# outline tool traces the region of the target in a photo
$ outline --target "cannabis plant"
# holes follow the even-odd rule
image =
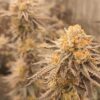
[[[99,59],[100,54],[99,49],[100,45],[96,42],[92,36],[86,34],[82,28],[78,25],[74,25],[76,26],[70,26],[67,31],[67,29],[65,29],[60,38],[54,41],[53,40],[49,40],[49,42],[44,45],[44,48],[45,54],[42,54],[41,57],[43,57],[43,60],[35,64],[41,64],[45,66],[42,68],[35,74],[29,78],[27,79],[31,80],[29,84],[31,84],[31,82],[35,82],[37,80],[42,78],[40,77],[44,75],[44,76],[47,81],[48,89],[47,89],[45,94],[41,95],[43,96],[39,98],[41,99],[52,100],[60,100],[58,99],[65,100],[77,100],[85,98],[83,97],[88,97],[89,99],[90,100],[92,99],[93,91],[92,87],[96,86],[100,86],[99,80],[100,78],[100,74],[99,63],[100,63]],[[46,48],[47,51],[45,51]],[[83,99],[85,100],[87,98]]]
[[[28,66],[25,62],[24,60],[23,62],[23,58],[20,58],[16,61],[11,63],[12,67],[11,65],[11,73],[12,71],[11,75],[8,76],[6,80],[7,82],[8,80],[10,87],[11,85],[11,89],[12,91],[8,94],[11,95],[12,99],[13,100],[32,100],[30,99],[35,100],[36,98],[36,93],[40,94],[39,93],[37,86],[38,88],[38,84],[36,84],[32,83],[30,86],[26,87],[27,81],[27,77],[32,73],[30,69],[29,70],[30,66]]]
[[[40,12],[37,6],[39,6],[38,2],[34,0],[25,0],[27,1],[22,0],[18,0],[15,2],[11,2],[9,8],[9,10],[5,11],[1,11],[0,14],[1,19],[4,17],[8,16],[10,21],[9,23],[10,25],[6,35],[10,34],[11,35],[6,38],[2,35],[0,38],[1,43],[0,48],[4,54],[7,52],[7,54],[11,54],[9,57],[12,55],[14,56],[13,60],[12,60],[7,63],[10,67],[11,74],[5,78],[7,83],[9,83],[10,88],[11,86],[11,91],[9,94],[12,98],[12,100],[33,100],[37,98],[40,94],[40,91],[44,91],[44,89],[42,87],[42,80],[38,80],[37,82],[34,82],[28,86],[27,85],[29,80],[27,80],[27,78],[34,74],[41,66],[37,67],[34,67],[33,63],[38,61],[41,58],[38,58],[38,53],[42,51],[38,48],[39,47],[37,42],[36,44],[36,41],[42,41],[40,40],[36,40],[38,34],[42,33],[41,32],[41,30],[39,30],[40,32],[36,31],[42,27],[42,24],[39,17]],[[37,51],[37,47],[38,49]],[[38,12],[38,15],[37,13]],[[42,39],[42,36],[41,37]]]
[[[45,13],[44,15],[45,11],[46,13],[45,8],[42,3],[45,0],[42,0],[42,2],[40,0],[36,1],[38,0],[19,0],[13,1],[11,0],[10,4],[9,5],[9,10],[1,10],[0,12],[0,16],[1,18],[6,17],[8,17],[9,21],[10,20],[9,24],[10,26],[8,32],[8,33],[12,34],[13,38],[16,38],[21,37],[22,39],[28,36],[36,37],[34,39],[38,36],[39,38],[38,34],[41,33],[38,31],[42,31],[41,32],[45,30],[43,27],[44,25],[43,26],[43,21],[46,17],[47,18]],[[44,9],[44,11],[41,10]]]
[[[53,16],[51,20],[51,16],[49,11],[51,6],[45,5],[47,7],[43,7],[46,1],[44,0],[14,0],[16,1],[11,1],[9,4],[9,9],[5,10],[0,10],[0,20],[3,20],[4,17],[7,17],[9,21],[7,21],[8,25],[7,26],[7,30],[5,27],[6,34],[4,35],[0,34],[0,55],[5,55],[10,58],[10,57],[14,58],[7,61],[7,66],[9,66],[9,70],[12,73],[4,78],[6,82],[7,82],[11,89],[11,93],[8,93],[11,97],[12,100],[87,100],[93,100],[93,94],[95,86],[100,86],[100,56],[99,47],[100,47],[99,43],[95,40],[93,36],[89,35],[86,34],[83,29],[79,25],[71,26],[67,29],[63,27],[63,23]]]

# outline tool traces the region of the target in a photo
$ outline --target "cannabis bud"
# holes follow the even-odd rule
[[[39,79],[43,75],[45,75],[48,84],[51,83],[52,83],[52,85],[48,85],[48,89],[46,93],[47,94],[43,94],[43,98],[47,97],[48,96],[50,98],[55,98],[58,100],[59,98],[62,100],[64,94],[67,94],[67,92],[61,92],[64,91],[68,91],[70,87],[72,91],[76,91],[74,93],[75,96],[77,93],[77,98],[85,97],[85,96],[91,98],[92,93],[92,89],[90,89],[94,86],[100,86],[99,80],[100,78],[99,66],[100,62],[99,58],[100,54],[99,49],[100,45],[96,42],[92,36],[86,34],[79,24],[74,26],[70,26],[67,31],[67,29],[66,28],[63,34],[62,34],[60,38],[54,41],[53,40],[49,41],[52,43],[47,43],[44,49],[45,53],[45,54],[41,56],[44,58],[44,61],[37,63],[37,65],[41,63],[42,64],[45,66],[39,70],[41,71],[39,71],[31,77],[28,79],[32,79],[30,80],[35,81]],[[82,91],[82,93],[79,92]],[[65,88],[63,87],[67,87]],[[67,98],[66,100],[68,100]],[[75,99],[77,100],[79,99]],[[46,50],[48,51],[45,51]]]

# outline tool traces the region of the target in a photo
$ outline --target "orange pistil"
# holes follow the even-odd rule
[[[55,65],[59,64],[60,60],[60,56],[59,53],[54,53],[53,55],[52,53],[51,63]]]
[[[79,62],[84,61],[89,58],[90,58],[90,54],[88,50],[79,50],[77,51],[76,51],[73,53],[75,58],[77,61],[77,62],[81,63]]]

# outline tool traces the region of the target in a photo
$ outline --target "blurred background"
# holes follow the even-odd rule
[[[58,15],[58,17],[68,24],[69,25],[74,24],[78,24],[82,25],[82,26],[85,30],[86,32],[87,30],[87,33],[95,35],[99,40],[100,36],[99,34],[100,32],[100,27],[99,29],[100,25],[100,0],[55,0],[57,1],[57,5],[56,6],[58,7],[54,8],[59,10],[57,12],[61,12]],[[54,12],[56,13],[56,11]]]
[[[68,26],[71,25],[78,24],[82,25],[82,26],[87,33],[87,34],[91,34],[95,36],[98,41],[100,41],[100,0],[44,0],[47,2],[48,6],[49,4],[52,5],[52,6],[50,10],[51,16],[55,16],[56,17],[66,25]],[[6,93],[8,92],[8,88],[2,81],[2,79],[0,79],[0,100],[8,100],[8,98],[6,98]],[[3,9],[8,9],[10,0],[0,0],[0,10]],[[2,32],[2,28],[3,26],[2,25],[6,26],[5,25],[4,20],[1,22],[0,23],[0,33]],[[2,75],[1,73],[0,77]],[[100,98],[97,99],[100,100]]]

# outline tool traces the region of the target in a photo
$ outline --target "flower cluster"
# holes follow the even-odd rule
[[[92,36],[86,34],[79,24],[74,26],[70,26],[67,31],[65,28],[65,32],[64,35],[60,37],[60,38],[54,41],[50,40],[52,41],[48,40],[52,43],[48,43],[45,45],[45,49],[49,50],[47,51],[44,50],[46,54],[43,55],[43,58],[46,60],[36,64],[44,64],[44,67],[39,71],[31,77],[28,79],[32,79],[30,80],[35,81],[39,79],[42,75],[46,75],[48,77],[46,77],[48,81],[49,82],[53,84],[49,86],[49,89],[46,94],[45,97],[49,95],[49,97],[52,97],[53,94],[53,98],[58,98],[57,100],[59,99],[59,91],[60,93],[60,98],[62,98],[61,93],[62,95],[63,88],[60,90],[57,89],[63,87],[63,83],[64,85],[69,87],[70,85],[72,86],[72,90],[74,89],[80,97],[83,96],[88,96],[88,98],[91,94],[91,91],[89,92],[90,87],[95,85],[100,86],[99,80],[98,82],[97,79],[100,79],[99,66],[99,55],[100,57],[99,48],[99,44],[96,42],[94,40]],[[53,90],[57,91],[55,92],[50,93],[51,88],[52,85]],[[79,91],[81,88],[83,91],[83,95],[80,94]],[[58,79],[59,76],[60,80],[58,81],[59,80],[55,80],[55,78]],[[68,89],[70,88],[66,88],[66,92]],[[47,64],[46,68],[45,65],[45,64]],[[90,84],[90,86],[87,85]],[[43,97],[44,99],[44,94]],[[59,84],[61,85],[58,85]],[[56,87],[58,88],[55,88]]]
[[[12,90],[9,94],[12,96],[13,95],[12,99],[15,100],[18,98],[18,100],[25,100],[23,99],[31,100],[29,99],[28,99],[29,97],[33,99],[32,100],[34,100],[36,98],[35,91],[38,91],[35,89],[39,89],[37,88],[33,88],[36,87],[36,84],[31,84],[30,86],[26,87],[27,83],[27,77],[28,77],[30,72],[29,71],[29,67],[28,67],[23,59],[24,58],[22,58],[18,59],[18,60],[11,63],[10,62],[11,68],[11,70],[12,74],[7,77],[6,78],[7,83],[8,82],[11,87]]]

